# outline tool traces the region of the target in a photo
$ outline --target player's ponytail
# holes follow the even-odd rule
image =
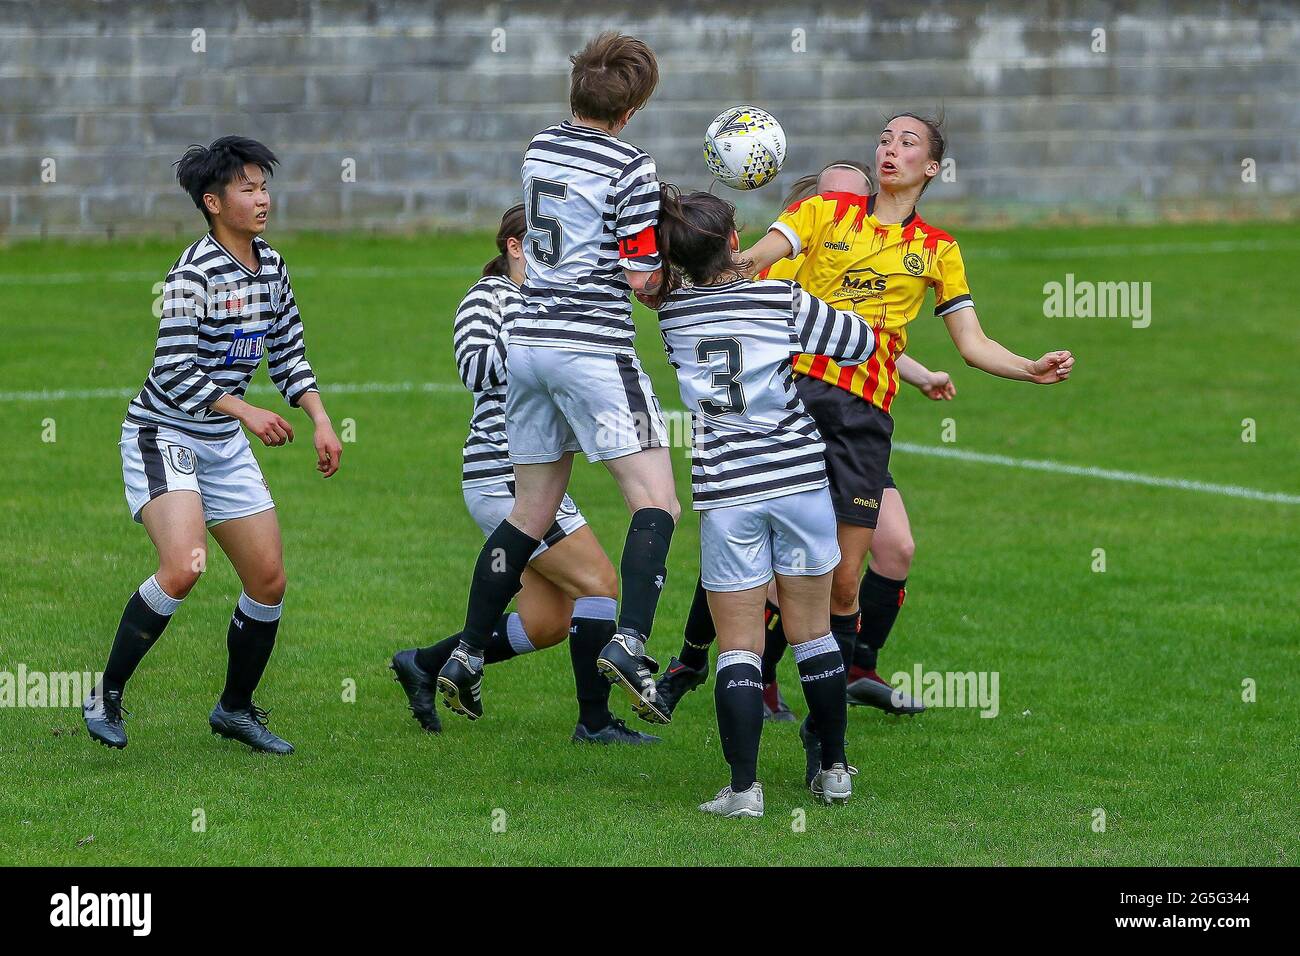
[[[730,243],[735,228],[735,207],[721,198],[706,192],[695,192],[682,196],[679,188],[665,182],[661,187],[660,215],[657,230],[658,247],[665,265],[664,296],[678,289],[688,280],[693,284],[708,284],[730,274],[740,277],[744,274],[734,258]]]
[[[519,204],[510,208],[503,214],[496,238],[496,245],[499,251],[497,256],[485,264],[481,273],[483,277],[494,276],[509,277],[510,273],[507,251],[507,240],[513,238],[522,242],[526,232],[526,221],[523,204]]]

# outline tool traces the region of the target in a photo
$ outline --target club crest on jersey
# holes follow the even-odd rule
[[[193,452],[187,447],[180,445],[168,445],[168,452],[173,469],[179,474],[193,474],[195,470],[195,463]]]
[[[918,276],[922,276],[925,270],[924,264],[920,256],[915,253],[908,253],[903,258],[903,264],[905,268],[911,275]]]
[[[843,302],[856,304],[867,299],[882,299],[886,288],[887,278],[873,268],[865,267],[864,268],[848,270],[844,275],[841,286],[837,291],[833,299],[828,297],[828,302],[833,305]]]
[[[237,330],[226,354],[224,364],[229,367],[237,362],[249,362],[256,363],[261,360],[264,349],[264,341],[267,331],[267,327],[247,330]]]

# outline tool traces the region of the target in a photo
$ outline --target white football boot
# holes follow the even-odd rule
[[[763,791],[760,783],[756,782],[747,790],[740,793],[733,792],[730,786],[724,787],[714,799],[699,806],[701,811],[727,817],[762,817],[764,812]]]
[[[809,785],[812,794],[826,804],[847,803],[852,794],[852,776],[858,772],[856,768],[840,763],[835,763],[830,768],[821,770],[814,776]]]

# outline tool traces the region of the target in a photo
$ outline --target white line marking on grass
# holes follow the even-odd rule
[[[1089,466],[1081,466],[1047,460],[1027,459],[905,442],[893,442],[892,449],[903,453],[1096,479],[1161,488],[1166,488],[1289,505],[1300,505],[1300,495],[1265,491],[1239,486],[1209,483],[1186,479],[1170,478]],[[422,382],[325,383],[325,394],[461,393],[465,390],[459,383]],[[0,402],[29,402],[117,398],[125,400],[135,396],[139,389],[123,388],[100,388],[96,389],[0,392]],[[253,393],[273,394],[277,391],[270,384],[254,383],[248,390]],[[685,409],[671,409],[680,413]]]
[[[324,387],[325,394],[410,393],[463,392],[465,387],[457,383],[419,382],[372,382],[368,383],[327,383]],[[73,400],[104,399],[108,398],[131,399],[139,393],[139,388],[97,388],[99,389],[24,391],[0,392],[0,402],[29,402]],[[250,384],[248,392],[266,394],[278,394],[277,390],[271,385],[263,383]]]
[[[1080,466],[1047,460],[1021,459],[1008,456],[967,451],[937,446],[920,445],[906,442],[894,442],[891,449],[906,453],[978,463],[1106,480],[1124,483],[1199,492],[1237,498],[1300,506],[1300,495],[1263,491],[1240,486],[1215,484],[1185,479],[1168,478],[1132,472],[1093,467]]]
[[[975,258],[1028,260],[1033,259],[1077,259],[1186,254],[1199,256],[1210,253],[1285,251],[1300,250],[1300,240],[1276,239],[1228,240],[1193,243],[1116,244],[1104,246],[1050,247],[1040,248],[972,247],[966,253]],[[397,267],[393,266],[345,267],[331,269],[302,266],[293,268],[293,276],[304,278],[329,277],[352,279],[375,279],[428,277],[432,278],[477,275],[481,268],[476,266]],[[164,278],[164,272],[73,272],[40,274],[0,273],[0,285],[38,285],[83,284],[97,282],[156,282]]]

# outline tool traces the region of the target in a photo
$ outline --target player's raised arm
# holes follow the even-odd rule
[[[778,261],[795,255],[793,246],[785,234],[773,228],[766,235],[747,250],[736,253],[736,262],[739,269],[747,276],[751,277],[765,271]]]
[[[1069,351],[1063,350],[1048,352],[1035,361],[1012,352],[985,334],[973,307],[965,306],[943,316],[950,335],[967,365],[1004,378],[1043,384],[1052,384],[1066,380],[1072,371],[1075,359]]]
[[[795,331],[802,351],[810,354],[825,355],[843,364],[853,364],[866,360],[875,349],[875,336],[871,327],[854,313],[837,310],[818,298],[809,294],[796,283],[792,283],[792,312]]]
[[[654,161],[645,153],[628,163],[613,187],[613,202],[616,219],[615,232],[618,244],[619,266],[634,293],[652,295],[659,291],[662,275],[662,263],[657,246],[656,231],[660,209],[660,186]]]

